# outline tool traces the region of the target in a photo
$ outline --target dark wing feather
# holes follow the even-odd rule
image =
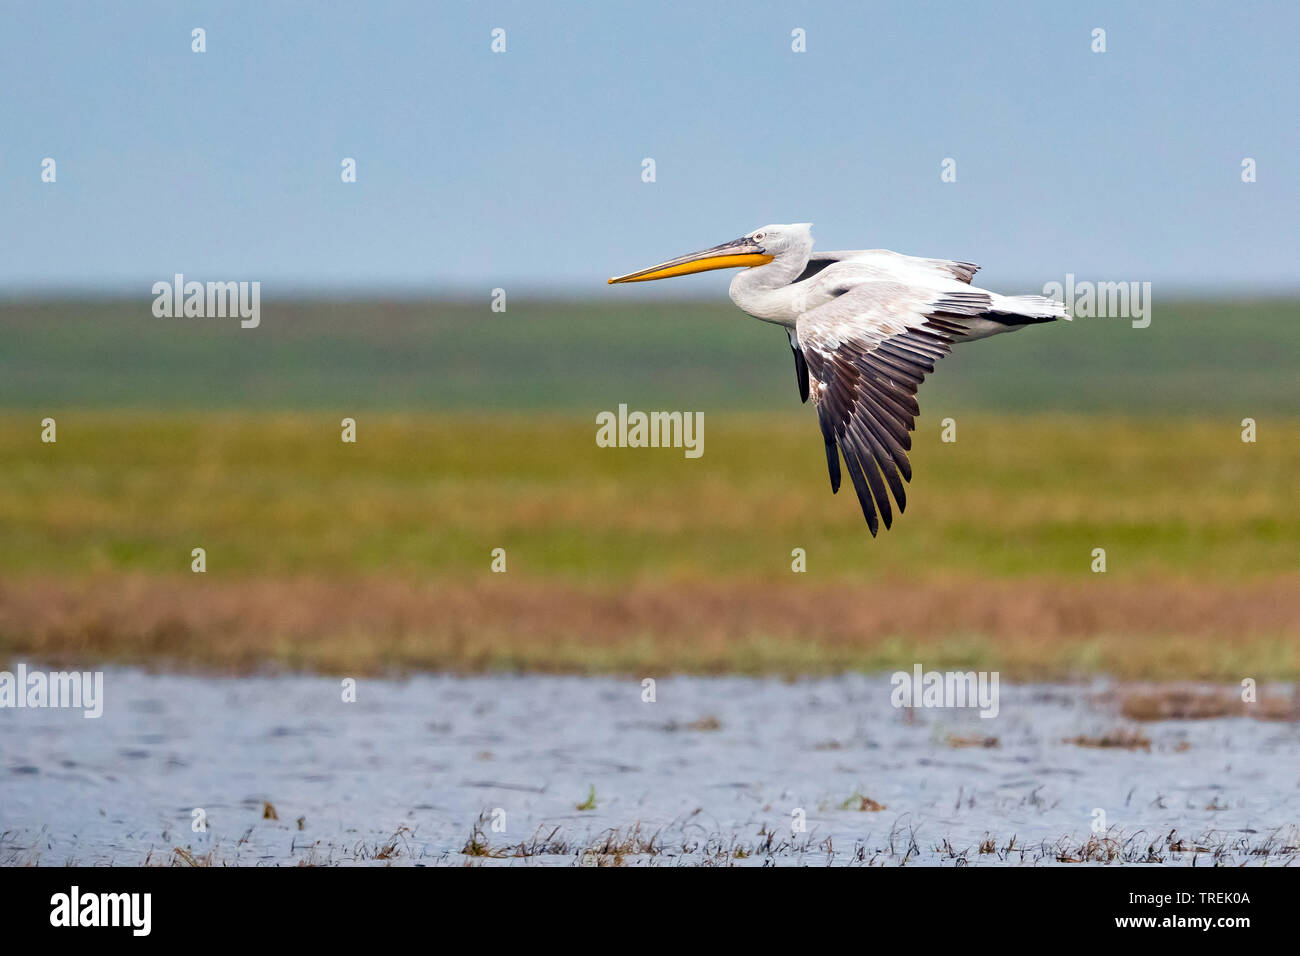
[[[807,403],[809,396],[809,376],[808,367],[802,350],[798,342],[794,329],[787,329],[789,339],[795,362],[797,382],[802,403]]]
[[[823,255],[814,253],[810,257],[806,266],[800,275],[794,279],[792,284],[803,281],[817,274],[841,258],[840,254]]]
[[[912,478],[907,453],[919,408],[915,396],[922,381],[957,340],[967,334],[961,318],[978,313],[979,302],[965,294],[940,298],[893,283],[873,282],[857,287],[853,292],[799,318],[798,341],[810,374],[812,395],[825,443],[833,492],[841,484],[838,458],[842,455],[870,531],[876,536],[881,522],[889,529],[894,516],[889,493],[901,514],[906,506],[905,482]]]
[[[953,277],[966,284],[970,284],[975,274],[980,269],[979,265],[963,261],[940,260],[944,262],[946,267]]]

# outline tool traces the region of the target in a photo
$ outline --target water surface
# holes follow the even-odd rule
[[[1300,730],[1295,723],[1237,718],[1133,724],[1120,718],[1104,685],[1002,685],[996,719],[957,709],[895,709],[887,676],[788,681],[734,677],[659,679],[654,703],[644,702],[641,679],[534,676],[420,676],[405,680],[360,679],[353,703],[345,703],[339,679],[310,676],[208,677],[106,671],[104,717],[88,721],[79,711],[0,709],[0,862],[51,865],[209,862],[215,865],[355,864],[624,865],[763,864],[1054,864],[1073,861],[1283,864],[1300,853]],[[1145,734],[1150,748],[1089,747],[1067,742],[1120,729]],[[201,809],[207,830],[194,831],[195,810]]]

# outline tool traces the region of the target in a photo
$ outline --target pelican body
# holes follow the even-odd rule
[[[832,490],[837,493],[841,482],[841,454],[872,536],[892,525],[891,491],[900,514],[906,506],[905,482],[912,479],[907,453],[919,408],[915,396],[921,382],[953,345],[1039,323],[1068,317],[1062,304],[1038,295],[1007,296],[970,286],[978,267],[970,262],[912,257],[881,249],[814,253],[810,223],[764,226],[736,240],[663,262],[647,269],[610,279],[611,284],[656,280],[724,268],[742,268],[730,284],[731,301],[750,316],[785,327],[792,348],[801,400],[814,402],[823,435]]]

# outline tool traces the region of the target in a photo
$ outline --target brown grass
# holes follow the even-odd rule
[[[1100,735],[1081,735],[1066,739],[1065,743],[1083,747],[1108,749],[1151,750],[1151,739],[1139,730],[1126,728],[1118,728]]]
[[[1243,716],[1269,720],[1292,720],[1300,716],[1300,699],[1294,691],[1286,692],[1273,688],[1258,690],[1255,701],[1243,701],[1241,687],[1212,687],[1175,684],[1162,686],[1142,685],[1124,687],[1119,693],[1120,713],[1128,719],[1142,721],[1204,719]]]
[[[859,791],[856,791],[840,805],[840,809],[858,812],[880,812],[886,810],[887,806],[864,794]]]
[[[805,582],[748,584],[731,581],[652,581],[619,589],[591,588],[496,575],[476,583],[428,583],[377,577],[271,579],[116,574],[78,579],[26,578],[0,582],[0,662],[20,657],[74,663],[123,662],[245,671],[272,666],[352,675],[410,669],[511,669],[565,672],[815,672],[908,668],[918,659],[934,667],[978,664],[1016,678],[1108,673],[1131,680],[1292,680],[1300,674],[1300,583],[1291,577],[1226,585],[1176,581],[1062,583],[1058,580],[895,582],[848,586]],[[1135,695],[1125,706],[1136,713],[1144,706]]]

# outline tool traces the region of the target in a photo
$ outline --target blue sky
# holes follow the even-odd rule
[[[1300,136],[1296,120],[1298,3],[648,3],[442,2],[349,4],[125,2],[6,4],[0,14],[0,208],[4,239],[0,291],[136,289],[181,271],[193,279],[262,280],[265,296],[295,290],[477,291],[492,287],[604,294],[603,279],[775,222],[812,221],[821,248],[881,248],[981,262],[988,286],[1038,285],[1065,275],[1199,289],[1268,290],[1300,288]],[[719,294],[726,276],[684,278],[676,293]],[[342,158],[357,159],[358,183],[340,183]],[[207,53],[191,53],[190,30],[206,29]],[[1242,158],[1257,160],[1258,182],[1241,183]],[[57,160],[57,183],[41,183],[41,160]],[[1107,53],[1090,51],[1092,28],[1106,29]],[[491,53],[491,29],[506,29],[506,53]],[[807,53],[791,52],[791,29],[806,30]],[[940,182],[940,163],[955,158],[957,182]],[[640,181],[644,157],[655,159],[657,182]]]

